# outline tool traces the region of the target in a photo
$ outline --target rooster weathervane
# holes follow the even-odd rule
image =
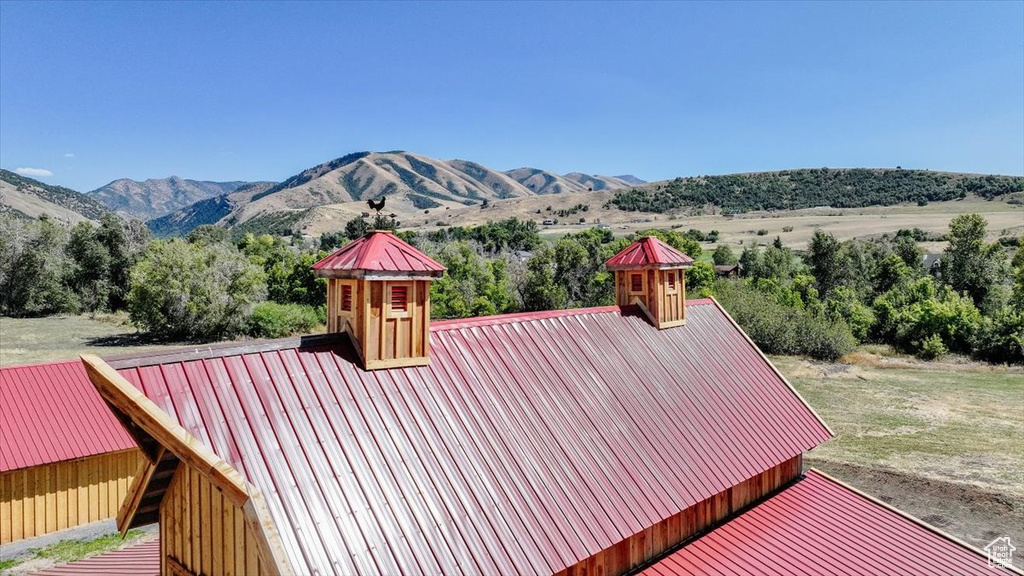
[[[375,201],[371,198],[367,200],[367,204],[371,209],[375,210],[378,215],[384,209],[386,200],[386,196],[382,196],[379,201]]]

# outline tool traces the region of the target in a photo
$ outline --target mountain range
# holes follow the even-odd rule
[[[198,181],[171,176],[171,177],[141,181],[124,178],[113,181],[87,194],[120,215],[145,220],[168,214],[202,200],[230,193],[250,183],[241,181],[224,182]]]
[[[107,207],[92,197],[68,188],[47,184],[40,181],[17,174],[11,171],[0,169],[0,213],[12,214],[19,217],[33,219],[45,215],[72,224],[87,220],[97,220],[110,211]]]
[[[425,210],[469,206],[501,199],[550,194],[574,193],[631,187],[631,180],[641,181],[634,176],[616,177],[591,175],[575,172],[563,175],[534,168],[523,168],[502,172],[467,160],[441,160],[405,151],[353,153],[313,167],[271,186],[261,183],[242,186],[229,193],[207,198],[149,222],[151,229],[159,236],[183,234],[199,225],[218,223],[236,228],[247,224],[255,230],[289,229],[297,220],[315,218],[352,218],[367,210],[365,200],[387,197],[386,211],[402,217]]]
[[[72,223],[84,220],[94,220],[111,211],[123,217],[144,219],[157,236],[184,235],[199,225],[212,224],[263,231],[287,232],[300,220],[351,218],[367,211],[366,200],[387,197],[386,211],[402,217],[435,209],[483,205],[496,200],[542,195],[614,190],[645,182],[631,175],[603,176],[575,172],[563,174],[527,167],[502,172],[469,160],[441,160],[405,151],[353,153],[309,168],[278,183],[234,181],[222,182],[194,180],[176,176],[143,180],[119,179],[84,194],[59,186],[54,186],[4,170],[0,179],[0,210],[34,218],[44,213]]]
[[[441,160],[405,151],[353,153],[307,169],[280,182],[209,182],[173,177],[140,181],[121,179],[86,194],[51,185],[4,170],[0,172],[0,211],[31,218],[46,214],[71,223],[96,219],[112,210],[124,217],[143,218],[157,237],[184,235],[200,225],[213,224],[232,229],[233,234],[258,233],[317,235],[342,229],[349,220],[370,215],[367,200],[386,198],[385,214],[393,214],[407,227],[437,227],[512,216],[555,222],[560,218],[572,223],[609,222],[652,221],[653,216],[710,206],[730,212],[804,208],[817,206],[856,207],[953,200],[971,195],[990,199],[999,197],[1018,204],[1024,187],[1024,178],[1019,177],[896,169],[801,169],[730,175],[683,177],[649,184],[631,175],[603,176],[575,172],[563,174],[527,167],[502,172],[469,160]],[[588,210],[599,210],[600,214],[582,214]]]

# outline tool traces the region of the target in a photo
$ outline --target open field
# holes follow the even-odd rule
[[[847,363],[821,363],[790,357],[775,357],[771,359],[830,426],[837,437],[807,454],[806,465],[818,467],[923,519],[975,545],[982,546],[999,535],[1010,535],[1015,541],[1024,537],[1024,370],[968,363],[929,363],[860,352],[846,359]]]
[[[513,216],[540,222],[546,218],[558,218],[560,224],[542,227],[543,236],[552,238],[591,227],[599,223],[608,225],[617,236],[649,228],[696,228],[703,231],[720,230],[720,242],[735,246],[770,242],[778,234],[788,247],[805,248],[815,228],[821,228],[842,240],[894,232],[899,229],[917,227],[929,232],[945,233],[952,218],[960,213],[981,213],[989,223],[989,242],[1003,235],[1019,235],[1024,233],[1024,205],[1007,203],[1004,199],[989,201],[972,196],[956,201],[930,203],[924,207],[911,204],[847,209],[817,208],[789,211],[755,212],[729,217],[719,214],[687,215],[683,213],[673,215],[607,210],[602,207],[614,195],[610,190],[590,193],[549,195],[496,201],[482,209],[478,206],[436,210],[403,217],[403,228],[424,232],[438,229],[437,222],[443,222],[449,225],[470,226]],[[305,233],[316,235],[342,228],[355,209],[343,210],[337,205],[339,212],[334,220],[321,220]],[[584,203],[589,209],[560,219],[552,212],[573,207]],[[942,243],[924,243],[924,248],[930,251],[941,250]],[[757,230],[768,230],[765,236],[757,236]],[[584,224],[577,223],[580,217],[587,219]],[[322,207],[328,213],[333,207]]]
[[[0,317],[0,366],[5,366],[73,359],[85,352],[104,356],[128,354],[173,345],[149,343],[138,334],[134,327],[128,325],[124,315],[101,315],[96,317],[82,316],[57,316],[42,318],[16,318]]]

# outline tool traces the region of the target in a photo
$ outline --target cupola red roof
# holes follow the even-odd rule
[[[404,273],[429,276],[441,276],[445,267],[391,233],[382,231],[374,231],[346,245],[313,265],[313,270],[322,272],[337,271],[353,272],[360,271],[395,273]]]
[[[645,237],[635,242],[621,251],[606,262],[606,268],[611,269],[667,268],[690,267],[694,260],[685,254],[654,237]]]

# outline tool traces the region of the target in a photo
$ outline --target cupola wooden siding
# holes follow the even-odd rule
[[[645,237],[625,248],[606,262],[606,267],[615,273],[616,303],[621,306],[638,305],[657,328],[662,329],[685,325],[686,310],[685,269],[692,267],[693,259],[653,237]]]
[[[313,265],[315,275],[328,279],[327,298],[328,332],[347,332],[352,340],[366,370],[425,365],[429,362],[430,281],[443,275],[444,267],[390,232],[371,232]]]

